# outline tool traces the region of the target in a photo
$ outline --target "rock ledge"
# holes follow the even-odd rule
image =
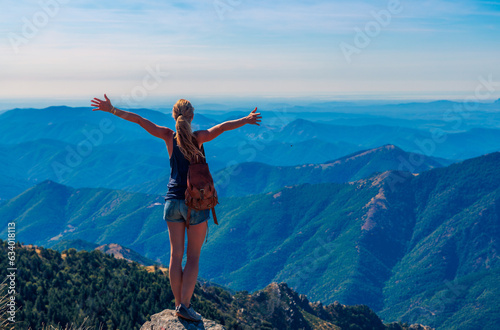
[[[223,326],[213,321],[204,318],[199,322],[191,322],[178,317],[174,310],[168,310],[168,309],[156,314],[151,316],[151,320],[143,324],[140,330],[182,330],[186,329],[193,330],[201,329],[222,330],[226,330]]]

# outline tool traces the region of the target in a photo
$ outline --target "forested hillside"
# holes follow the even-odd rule
[[[65,250],[62,254],[56,251],[39,247],[23,247],[18,242],[15,246],[17,271],[16,279],[17,296],[16,329],[39,329],[44,325],[60,326],[73,325],[77,327],[83,324],[92,329],[138,329],[154,314],[166,309],[173,309],[174,303],[168,276],[158,268],[149,271],[139,264],[116,259],[99,251],[84,251],[78,252],[74,249]],[[383,325],[382,321],[366,306],[358,306],[350,307],[337,304],[326,306],[310,303],[305,296],[297,294],[286,285],[273,283],[262,290],[251,295],[244,291],[233,294],[220,287],[196,286],[192,304],[205,318],[216,320],[228,329],[319,329],[382,329],[405,330],[409,327],[401,324]],[[7,257],[0,260],[0,276],[5,277],[7,268]],[[0,251],[7,256],[8,243],[0,240]]]

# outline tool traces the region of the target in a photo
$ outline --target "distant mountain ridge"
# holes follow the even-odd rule
[[[76,187],[101,187],[132,190],[147,185],[149,181],[170,174],[168,153],[164,142],[150,135],[138,125],[103,112],[93,112],[88,108],[50,107],[43,109],[16,109],[0,114],[0,170],[7,179],[0,192],[0,199],[8,199],[17,195],[30,186],[46,180],[51,180],[59,183]],[[281,162],[293,165],[301,160],[311,161],[326,160],[310,149],[310,143],[314,143],[317,147],[326,149],[332,157],[345,155],[359,149],[357,146],[343,142],[306,141],[297,144],[291,149],[289,144],[274,140],[262,141],[255,135],[259,128],[255,126],[241,128],[237,133],[237,139],[233,138],[235,132],[228,132],[220,142],[208,143],[206,149],[212,171],[222,169],[235,162],[244,162],[251,158],[273,164]],[[168,114],[146,109],[133,109],[139,114],[158,124],[175,129],[173,119]],[[193,129],[204,129],[216,124],[213,120],[201,114],[197,114]],[[269,133],[277,127],[265,126]],[[161,187],[161,193],[166,193],[166,187]]]
[[[226,196],[230,197],[264,193],[274,191],[283,187],[307,183],[341,183],[358,180],[372,175],[377,172],[384,172],[388,170],[405,170],[414,173],[419,173],[434,168],[446,166],[452,163],[448,160],[429,157],[420,154],[408,153],[393,145],[386,145],[376,148],[352,153],[346,156],[320,164],[303,164],[295,166],[273,166],[266,164],[253,162],[234,165],[216,172],[213,175],[216,188],[219,196]],[[158,180],[152,181],[142,186],[134,186],[131,190],[154,194],[163,194],[170,176],[166,176]]]
[[[101,187],[159,194],[165,193],[165,187],[158,186],[155,178],[166,178],[169,173],[168,153],[163,142],[151,136],[139,126],[104,112],[92,112],[90,107],[80,107],[74,108],[61,106],[41,109],[13,109],[0,114],[0,171],[9,179],[0,192],[0,199],[12,198],[30,186],[48,179],[59,183],[76,187]],[[413,127],[400,127],[402,118],[379,117],[372,125],[369,114],[362,118],[360,113],[345,114],[343,120],[331,123],[316,122],[300,118],[299,113],[281,113],[279,109],[268,109],[269,118],[261,127],[245,126],[235,131],[227,132],[205,146],[208,162],[213,172],[244,163],[260,163],[276,166],[293,166],[304,164],[320,164],[358,151],[376,148],[388,144],[396,145],[404,150],[450,159],[464,159],[500,150],[500,117],[491,112],[479,112],[472,114],[458,126],[453,122],[433,119],[427,123],[425,116],[435,106],[443,109],[455,103],[438,102],[431,104],[409,104],[403,106],[415,109],[421,106],[427,110],[414,119],[421,123]],[[174,122],[169,114],[147,109],[132,110],[160,125],[174,128]],[[207,113],[198,113],[192,129],[205,129],[227,118],[232,112],[218,114],[216,121]],[[341,118],[339,113],[320,112],[324,118]],[[481,118],[488,115],[488,125],[481,126]],[[434,130],[445,135],[436,140]]]
[[[304,119],[297,119],[281,129],[275,136],[277,140],[294,143],[313,138],[319,139],[327,142],[342,141],[357,145],[364,149],[370,149],[381,145],[390,144],[396,145],[405,150],[412,151],[443,158],[452,159],[465,159],[475,157],[500,150],[500,128],[472,127],[466,131],[457,129],[449,131],[434,127],[426,130],[403,127],[383,125],[379,124],[375,125],[352,126],[348,125],[336,125],[312,122]]]
[[[286,186],[308,183],[342,183],[359,180],[370,176],[378,172],[384,172],[390,170],[402,170],[414,173],[419,173],[424,171],[449,165],[451,161],[444,160],[406,152],[392,144],[372,149],[360,151],[322,164],[304,164],[299,166],[279,167],[272,167],[264,164],[254,163],[243,163],[217,172],[214,176],[218,191],[221,196],[241,196],[274,191]]]

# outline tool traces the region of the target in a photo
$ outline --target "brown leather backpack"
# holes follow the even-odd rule
[[[211,209],[213,215],[214,223],[218,225],[214,207],[218,204],[218,200],[217,193],[214,186],[214,182],[205,159],[198,155],[196,155],[194,160],[190,162],[187,177],[187,188],[185,192],[185,202],[188,207],[188,210],[186,222],[186,227],[189,228],[191,209],[199,211],[204,210]],[[205,157],[205,154],[203,144],[201,150]]]

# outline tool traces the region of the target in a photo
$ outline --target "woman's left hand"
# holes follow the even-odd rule
[[[248,124],[251,124],[259,126],[262,118],[261,114],[256,112],[257,110],[257,106],[246,118]]]
[[[91,101],[91,105],[96,108],[91,110],[93,111],[100,110],[100,111],[111,112],[111,111],[113,107],[109,98],[104,93],[105,100],[101,100],[97,98],[95,98],[92,100]]]

